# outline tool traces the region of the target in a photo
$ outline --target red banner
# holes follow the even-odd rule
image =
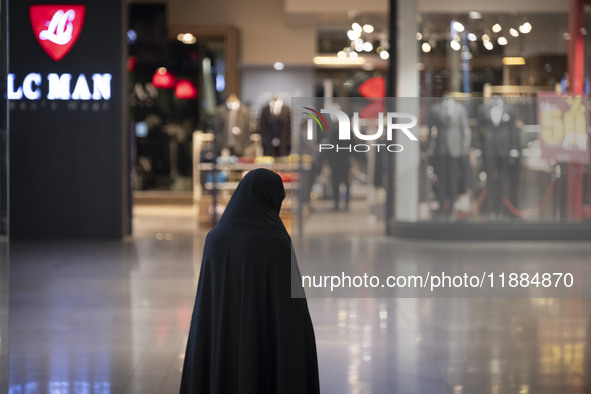
[[[587,130],[587,97],[560,95],[545,93],[539,93],[538,98],[538,119],[540,127],[539,139],[541,151],[541,158],[546,159],[553,159],[558,162],[577,163],[589,163],[589,140]]]

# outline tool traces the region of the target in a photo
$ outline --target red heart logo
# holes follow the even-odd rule
[[[381,98],[385,97],[386,83],[384,77],[378,76],[379,77],[374,77],[367,80],[361,84],[359,88],[359,92],[362,96],[370,99],[375,97]]]
[[[85,5],[32,5],[29,9],[30,19],[34,34],[41,46],[49,55],[53,60],[58,61],[62,59],[70,50],[78,38],[83,24],[85,13]]]
[[[384,102],[386,83],[385,78],[378,76],[367,80],[360,85],[359,90],[361,95],[371,101],[369,104],[360,111],[360,118],[374,118],[378,117],[380,112],[384,112]]]

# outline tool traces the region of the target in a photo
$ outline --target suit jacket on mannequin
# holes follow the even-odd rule
[[[519,145],[518,140],[518,134],[515,120],[515,115],[513,109],[505,103],[504,105],[500,98],[493,98],[493,103],[481,106],[478,115],[478,120],[483,146],[483,152],[485,156],[490,156],[497,155],[503,158],[509,158],[511,150],[518,149]]]
[[[452,98],[446,97],[439,103],[432,106],[428,116],[429,142],[432,141],[433,128],[437,128],[437,135],[433,149],[434,161],[433,159],[434,170],[438,178],[437,198],[440,204],[440,213],[449,219],[452,219],[453,206],[456,198],[466,187],[466,170],[464,164],[464,159],[467,155],[470,147],[470,133],[466,111],[462,104],[455,102]]]
[[[486,207],[489,214],[493,215],[497,214],[503,216],[507,211],[502,200],[506,197],[515,202],[517,195],[517,187],[519,174],[517,162],[519,155],[519,138],[514,110],[499,97],[492,97],[489,102],[479,108],[478,115],[479,128],[484,158],[484,168],[487,174],[487,183],[489,194],[486,200]]]
[[[470,147],[470,132],[468,126],[468,120],[465,108],[462,104],[456,103],[452,98],[445,98],[443,101],[432,106],[428,116],[429,138],[430,141],[433,127],[437,127],[437,136],[435,141],[434,152],[434,156],[449,156],[453,158],[461,158],[466,156]]]
[[[272,103],[263,107],[261,113],[259,125],[259,130],[262,138],[263,152],[264,156],[285,156],[290,154],[291,146],[291,112],[288,106],[283,104],[279,112],[274,114],[271,109]]]
[[[230,148],[234,155],[242,156],[246,148],[250,143],[250,110],[239,102],[228,102],[220,105],[216,108],[214,126],[218,154],[223,148]],[[232,114],[231,105],[238,105],[235,114]],[[234,136],[232,143],[229,139],[229,132],[233,132]],[[230,126],[230,122],[234,122],[234,126]],[[233,131],[228,129],[236,127]]]

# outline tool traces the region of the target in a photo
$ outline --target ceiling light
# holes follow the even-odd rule
[[[373,49],[373,45],[369,42],[365,42],[363,45],[363,51],[367,52],[371,52]]]
[[[524,34],[528,34],[532,29],[532,25],[528,22],[526,22],[519,27],[519,31]]]
[[[177,83],[175,87],[175,97],[179,99],[192,99],[198,96],[198,92],[197,88],[189,79],[180,79]]]
[[[417,40],[421,40],[422,38],[422,34],[419,32],[417,32],[415,36],[415,37]]]
[[[502,29],[501,25],[497,23],[492,26],[492,31],[495,33],[497,33],[501,31]]]
[[[167,89],[171,89],[175,87],[177,81],[176,76],[169,71],[164,67],[161,67],[157,69],[152,78],[152,85],[157,88]]]
[[[506,38],[502,36],[498,38],[497,41],[498,44],[504,46],[505,44],[506,46],[508,42]]]
[[[469,38],[467,39],[471,41],[475,41],[477,40],[477,36],[473,33],[468,33],[467,38]]]
[[[569,33],[568,32],[564,32],[562,35],[563,39],[566,40],[570,40],[571,37]]]
[[[359,38],[360,36],[360,32],[357,32],[353,30],[349,30],[347,33],[348,38],[352,41],[353,41]]]
[[[343,58],[347,57],[347,56],[346,52],[342,51],[339,51],[337,54],[337,55],[339,58]]]
[[[358,53],[356,52],[351,52],[349,55],[349,57],[354,59],[358,58]]]
[[[354,47],[355,51],[360,52],[364,50],[364,44],[363,40],[359,39],[360,40],[356,40],[355,44],[354,42]]]
[[[423,52],[425,53],[429,53],[431,50],[432,49],[430,44],[426,42],[424,42],[421,47]]]
[[[491,43],[493,42],[487,41],[483,41],[483,43],[484,47],[488,50],[492,50],[494,47],[495,46]]]
[[[503,60],[502,59],[504,65],[525,65],[525,59],[522,57],[504,57]]]
[[[453,29],[458,32],[463,32],[465,29],[464,25],[462,23],[455,21],[452,24]]]
[[[453,50],[458,51],[461,49],[461,44],[457,41],[454,40],[450,42],[450,46]]]
[[[389,54],[388,51],[384,50],[382,50],[379,55],[381,59],[387,60],[389,58]]]
[[[317,56],[313,58],[314,64],[319,65],[363,65],[365,62],[365,58],[355,58],[349,57],[345,58],[341,58],[334,56]]]
[[[510,31],[511,36],[516,37],[518,37],[519,36],[519,32],[515,29],[514,28],[510,28],[509,33]]]
[[[185,44],[193,44],[196,42],[196,38],[193,34],[189,33],[184,33],[181,41]],[[178,39],[178,36],[177,37]]]
[[[362,28],[360,24],[358,23],[353,23],[352,26],[352,30],[356,32],[360,33],[362,32]]]
[[[371,33],[374,32],[374,26],[370,24],[365,24],[363,27],[363,31],[367,33]]]
[[[490,41],[490,38],[488,34],[483,34],[482,37],[482,41]]]
[[[469,17],[472,19],[482,19],[482,14],[480,12],[474,11],[470,11],[469,13]]]
[[[285,67],[284,63],[280,62],[275,62],[273,66],[275,70],[280,71],[284,69]]]

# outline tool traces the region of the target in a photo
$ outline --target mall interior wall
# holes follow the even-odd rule
[[[276,70],[271,66],[245,66],[241,68],[242,74],[242,84],[241,91],[243,99],[247,105],[258,108],[268,104],[269,100],[275,95],[287,102],[293,97],[313,97],[315,93],[313,89],[314,75],[314,71],[312,67],[304,67],[288,66],[284,69],[280,70]]]
[[[418,13],[440,13],[444,14],[461,13],[472,11],[499,13],[513,13],[530,12],[545,13],[568,12],[568,1],[558,0],[497,0],[493,1],[455,0],[410,0],[417,3]],[[312,0],[285,0],[285,8],[287,13],[304,14],[327,14],[351,11],[362,12],[386,12],[389,0],[369,0],[361,2],[354,0],[326,0],[322,1]]]
[[[312,60],[317,53],[317,33],[320,29],[335,28],[360,13],[374,13],[388,15],[388,1],[384,0],[353,1],[327,0],[322,1],[308,0],[251,0],[247,1],[227,0],[219,0],[213,7],[211,3],[188,0],[165,0],[167,7],[167,25],[172,26],[236,26],[240,33],[240,42],[239,65],[244,66],[268,66],[280,61],[286,65],[314,66]],[[443,2],[436,0],[406,0],[415,3],[419,15],[427,13],[456,14],[465,14],[471,10],[493,13],[506,13],[509,9],[513,13],[568,13],[568,2],[556,0],[524,0],[516,2],[512,0],[484,1],[450,0]],[[558,52],[565,53],[563,42],[553,43],[546,40],[536,40],[537,42],[525,42],[521,51],[538,53],[540,45],[548,47],[547,52]],[[533,40],[533,36],[525,40]]]
[[[251,0],[247,1],[225,0],[216,1],[214,6],[211,2],[186,0],[167,0],[167,22],[169,26],[176,25],[208,26],[217,25],[232,25],[238,27],[240,31],[240,63],[244,65],[271,65],[275,62],[282,62],[287,65],[294,65],[311,64],[316,49],[316,30],[309,22],[297,25],[289,24],[281,0]]]

